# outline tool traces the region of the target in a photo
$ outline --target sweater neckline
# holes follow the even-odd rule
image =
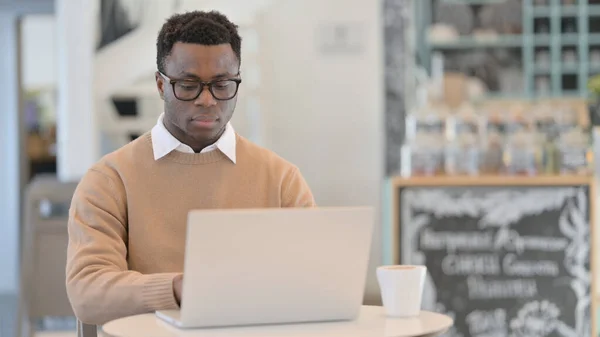
[[[186,153],[174,150],[159,160],[166,160],[176,162],[181,164],[194,165],[200,165],[214,163],[224,159],[226,156],[218,149],[209,152],[203,153]],[[151,133],[147,133],[146,140],[152,149],[152,142]]]

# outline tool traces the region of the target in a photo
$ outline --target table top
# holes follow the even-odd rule
[[[101,330],[101,336],[114,337],[227,337],[311,337],[317,336],[332,337],[420,337],[434,337],[440,335],[453,325],[453,320],[445,315],[424,311],[417,317],[411,318],[390,318],[385,315],[383,307],[375,306],[362,306],[358,318],[352,321],[345,321],[293,324],[200,329],[179,329],[163,321],[152,314],[138,315],[115,320],[104,325]]]

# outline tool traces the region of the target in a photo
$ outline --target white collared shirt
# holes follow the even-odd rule
[[[165,156],[173,151],[177,151],[187,153],[194,153],[193,149],[189,146],[180,142],[167,130],[163,123],[164,113],[161,113],[156,124],[151,131],[154,159],[157,160]],[[206,153],[218,149],[224,154],[235,164],[236,162],[236,139],[235,132],[230,122],[228,123],[224,132],[216,142],[206,148],[202,149],[200,153]]]

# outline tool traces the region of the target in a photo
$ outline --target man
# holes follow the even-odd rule
[[[172,16],[163,26],[157,40],[157,87],[164,104],[164,112],[153,129],[127,145],[103,158],[88,171],[79,184],[73,197],[69,220],[69,239],[66,278],[67,293],[77,317],[85,323],[99,325],[115,318],[167,309],[177,309],[180,303],[187,214],[192,209],[284,207],[310,207],[315,205],[311,191],[297,168],[268,150],[261,148],[236,134],[229,122],[233,114],[240,82],[241,39],[234,24],[217,12],[196,12]]]

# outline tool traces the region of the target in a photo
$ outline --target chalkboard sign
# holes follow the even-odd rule
[[[427,265],[428,275],[424,292],[423,309],[447,314],[455,320],[455,326],[443,336],[456,337],[591,337],[596,335],[591,266],[590,185],[583,184],[570,186],[397,186],[397,230],[396,261],[405,264]]]

